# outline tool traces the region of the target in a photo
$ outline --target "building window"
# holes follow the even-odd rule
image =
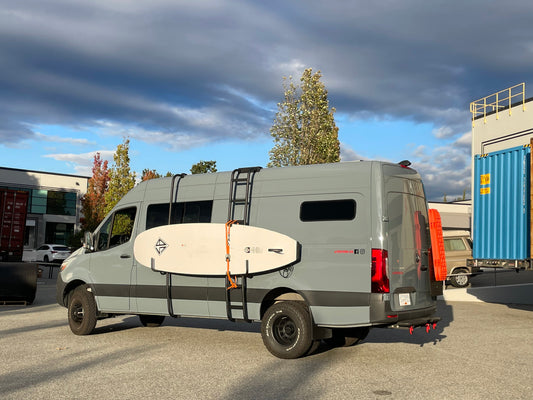
[[[30,213],[37,214],[46,214],[47,208],[47,191],[45,190],[33,189],[32,191],[30,205]]]
[[[33,189],[32,192],[29,208],[29,212],[35,214],[48,214],[53,215],[76,216],[76,208],[77,194],[73,192],[50,191],[39,189]]]
[[[354,220],[356,213],[356,202],[350,198],[346,200],[310,201],[302,203],[300,209],[300,220],[304,222],[323,221],[337,221]]]
[[[74,224],[61,223],[47,222],[46,225],[45,238],[45,242],[51,244],[61,244],[66,245],[74,233]]]

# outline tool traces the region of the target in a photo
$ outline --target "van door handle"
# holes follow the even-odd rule
[[[122,259],[126,259],[131,258],[131,255],[127,254],[124,254],[120,255],[121,260]]]

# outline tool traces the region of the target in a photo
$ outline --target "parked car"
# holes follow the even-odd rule
[[[51,262],[61,262],[71,255],[71,251],[67,246],[58,244],[43,244],[35,251],[35,255],[36,261]]]
[[[472,242],[468,231],[444,231],[443,234],[447,268],[447,283],[450,283],[453,287],[463,288],[468,286],[470,282],[470,277],[480,273],[481,272],[480,268],[467,265],[467,260],[472,258]]]

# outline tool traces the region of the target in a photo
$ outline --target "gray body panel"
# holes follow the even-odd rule
[[[265,300],[294,292],[309,305],[315,324],[321,326],[359,326],[389,323],[386,313],[390,311],[397,315],[402,312],[426,310],[428,315],[433,314],[435,303],[429,292],[430,283],[429,272],[423,268],[427,265],[428,229],[425,225],[416,235],[413,231],[413,215],[402,215],[406,212],[422,214],[421,223],[427,225],[427,208],[419,175],[413,170],[379,162],[351,162],[322,165],[265,169],[253,174],[249,210],[249,224],[283,233],[298,241],[301,247],[299,262],[286,268],[247,278],[249,319],[261,320]],[[99,310],[104,313],[168,314],[165,276],[137,263],[133,255],[133,239],[146,228],[148,208],[152,205],[169,204],[171,177],[141,182],[120,201],[115,210],[136,207],[135,224],[129,241],[113,248],[80,255],[71,261],[60,278],[62,291],[72,280],[79,279],[91,285]],[[173,310],[178,315],[226,318],[225,285],[224,278],[172,275]],[[212,201],[211,223],[226,223],[228,215],[230,172],[212,174],[192,175],[177,180],[172,200],[179,203]],[[350,200],[355,201],[355,216],[352,220],[302,221],[299,214],[303,202]],[[371,257],[373,248],[388,250],[391,255],[389,276],[391,283],[390,295],[371,293]],[[404,291],[410,293],[411,304],[400,306],[395,298]],[[76,278],[76,265],[87,265],[89,257],[90,273]],[[236,205],[233,214],[237,220],[242,214],[242,206]],[[241,318],[241,311],[234,311],[234,318]],[[96,231],[95,237],[104,224],[105,220]]]

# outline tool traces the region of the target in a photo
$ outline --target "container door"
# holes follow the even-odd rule
[[[391,304],[392,310],[396,311],[417,309],[431,306],[433,303],[430,292],[430,285],[429,250],[430,244],[428,216],[425,198],[411,193],[410,187],[413,181],[405,179],[405,192],[388,192],[387,196],[388,202],[389,225],[388,252],[388,273],[390,282]],[[420,182],[414,182],[421,185]]]

